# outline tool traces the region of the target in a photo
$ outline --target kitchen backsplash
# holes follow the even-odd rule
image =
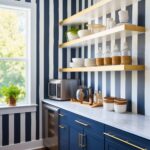
[[[129,100],[128,110],[134,112],[134,113],[145,114],[145,101],[148,101],[148,98],[145,97],[145,71],[121,72],[106,72],[72,73],[62,73],[58,72],[58,69],[64,67],[69,67],[69,64],[72,58],[77,57],[86,58],[95,57],[95,50],[98,46],[102,46],[103,43],[96,43],[96,41],[94,45],[89,45],[84,47],[78,48],[69,48],[59,49],[58,44],[65,41],[65,32],[67,31],[67,27],[59,26],[58,21],[68,17],[81,10],[91,5],[92,5],[93,1],[89,0],[50,0],[49,11],[50,13],[49,20],[45,18],[45,39],[47,39],[45,42],[45,48],[44,61],[45,65],[44,69],[45,87],[45,97],[47,97],[47,81],[51,78],[78,78],[81,80],[81,84],[87,86],[87,87],[91,86],[97,90],[101,90],[105,95],[110,96],[108,95],[126,98]],[[139,64],[145,64],[145,34],[141,34],[137,36],[128,37],[127,41],[131,50],[132,50],[133,62],[134,64],[138,63]],[[141,0],[137,5],[126,7],[129,12],[130,19],[130,23],[135,23],[139,25],[145,26],[145,11],[145,0]],[[120,47],[121,43],[121,39],[115,41]],[[118,23],[118,12],[116,12],[116,20]],[[102,18],[98,18],[98,23],[102,22]],[[47,32],[48,28],[48,21],[50,26],[49,33]],[[79,28],[83,28],[84,26],[79,26]],[[110,42],[107,42],[107,45],[110,45]],[[108,17],[111,15],[109,14],[106,16]],[[150,113],[146,115],[150,115]],[[138,16],[138,18],[135,17]]]

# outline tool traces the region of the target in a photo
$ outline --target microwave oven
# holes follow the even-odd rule
[[[79,84],[79,80],[75,79],[51,79],[50,81],[49,79],[48,88],[48,93],[49,99],[60,100],[68,100],[72,98],[76,98],[76,92],[78,88]]]

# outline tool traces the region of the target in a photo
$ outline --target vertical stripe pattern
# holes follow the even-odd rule
[[[143,72],[139,72],[136,71],[132,72],[95,72],[81,73],[81,77],[80,75],[79,78],[81,81],[81,85],[90,87],[91,86],[96,90],[102,90],[104,96],[114,96],[123,98],[127,98],[129,103],[128,106],[128,111],[131,111],[137,113],[144,114],[145,108],[144,110],[145,102],[144,104],[145,97],[143,96],[144,90],[145,81]],[[129,48],[131,51],[133,62],[133,64],[143,64],[145,63],[141,60],[143,59],[144,61],[144,47],[140,47],[135,43],[137,42],[138,44],[138,40],[141,45],[144,45],[144,40],[136,35],[137,34],[133,34],[132,37],[126,37],[126,33],[120,33],[122,34],[121,39],[115,40],[115,35],[111,35],[111,42],[107,42],[107,38],[104,37],[102,40],[102,43],[98,43],[98,40],[95,40],[95,44],[93,45],[90,44],[90,40],[88,43],[88,46],[82,46],[81,49],[81,57],[84,58],[93,58],[97,51],[99,46],[101,46],[104,53],[106,51],[107,47],[110,47],[111,51],[112,51],[115,44],[120,48],[120,51],[123,47],[125,41],[126,42],[127,41]],[[124,10],[128,9],[130,18],[129,17],[129,22],[135,24],[140,24],[145,25],[144,20],[142,20],[141,14],[143,17],[143,14],[140,9],[144,7],[144,2],[140,2],[134,1],[133,1],[133,5],[126,7],[126,5],[125,1],[122,1],[121,6],[123,10]],[[106,22],[106,18],[111,16],[111,17],[116,19],[116,20],[118,24],[119,19],[118,15],[118,11],[115,12],[113,9],[114,7],[112,5],[112,10],[111,14],[106,14],[104,9],[103,14],[104,12],[102,19],[100,18],[95,18],[95,20],[89,20],[88,24],[89,23],[97,23],[102,22],[105,26]],[[71,61],[71,58],[75,56],[77,57],[79,56],[78,52],[74,53],[74,49],[67,50],[63,49],[63,53],[67,53],[67,58],[64,56],[61,62],[65,64],[65,61],[67,61],[67,64]],[[77,6],[77,3],[79,3],[79,10],[86,8],[88,6],[92,5],[92,3],[96,3],[96,1],[87,0],[78,0],[74,2],[73,6]],[[68,5],[71,2],[67,2],[66,7],[64,9],[65,12],[67,7],[69,10],[66,10],[70,12],[70,8]],[[71,74],[67,76],[74,77],[75,77],[71,72]],[[73,7],[71,11],[73,13],[74,9]],[[140,86],[137,85],[142,85],[143,87],[142,89]],[[82,29],[86,26],[82,25]],[[69,65],[63,65],[63,67],[65,67]],[[141,97],[144,100],[140,101]],[[134,41],[136,42],[131,42]],[[77,48],[76,51],[78,50]]]

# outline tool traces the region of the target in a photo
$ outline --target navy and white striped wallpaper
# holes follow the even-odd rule
[[[49,37],[50,43],[49,56],[50,66],[46,65],[49,70],[49,77],[46,75],[45,89],[47,86],[47,82],[49,78],[78,78],[81,80],[81,84],[87,86],[92,86],[93,89],[97,89],[103,91],[104,95],[110,95],[125,98],[129,100],[128,111],[132,112],[145,115],[145,101],[147,100],[144,95],[145,95],[145,71],[121,72],[102,72],[80,73],[62,73],[62,74],[58,72],[58,68],[63,67],[68,67],[70,62],[72,58],[76,57],[80,57],[85,58],[95,57],[95,53],[97,46],[95,41],[94,45],[87,44],[89,45],[84,47],[78,48],[68,48],[58,49],[58,43],[62,43],[62,42],[66,41],[65,33],[68,27],[64,26],[64,27],[59,26],[58,21],[64,19],[73,14],[91,5],[97,1],[91,0],[50,0],[50,3],[54,6],[53,10],[48,10],[55,16],[51,19],[51,15],[49,16],[50,20],[50,33]],[[134,35],[126,39],[132,52],[133,64],[145,64],[145,34],[141,34],[139,35]],[[125,8],[129,11],[130,17],[130,23],[139,24],[137,25],[145,26],[145,11],[145,0],[139,2]],[[122,40],[124,39],[114,40],[121,48]],[[118,23],[118,11],[115,11],[115,18]],[[103,18],[98,18],[98,23],[102,22]],[[105,43],[97,43],[103,47],[104,47]],[[106,45],[111,45],[111,42],[107,42]],[[111,16],[111,14],[107,14],[107,17]],[[78,26],[81,28],[85,27],[84,26]],[[45,97],[47,97],[47,93],[45,93]],[[48,53],[46,57],[48,60]],[[62,33],[60,35],[59,31]],[[138,39],[135,41],[136,37]],[[47,53],[49,52],[44,52]]]

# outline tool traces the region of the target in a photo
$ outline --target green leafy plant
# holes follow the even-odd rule
[[[79,30],[79,29],[73,26],[73,27],[70,28],[67,32],[67,33],[70,32],[75,35],[77,35],[77,34]]]
[[[8,86],[3,86],[0,90],[0,94],[4,96],[5,96],[6,99],[5,99],[7,103],[10,99],[13,99],[17,101],[18,101],[20,95],[23,95],[21,94],[25,95],[25,93],[22,89],[17,86],[13,85],[15,84],[11,84]]]

